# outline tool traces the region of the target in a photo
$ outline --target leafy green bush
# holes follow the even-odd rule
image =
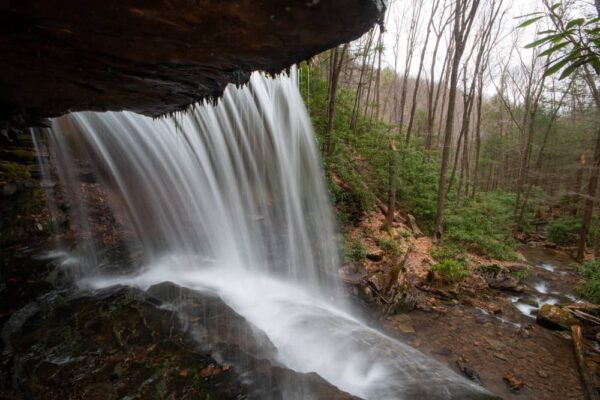
[[[521,270],[513,271],[512,274],[515,277],[519,283],[523,283],[529,276],[531,273],[531,268],[528,267]]]
[[[379,241],[379,247],[385,252],[392,255],[397,257],[401,255],[402,253],[399,245],[394,239],[390,238],[386,239],[383,239]]]
[[[469,251],[501,260],[512,260],[516,258],[514,250],[516,244],[512,236],[514,195],[505,192],[495,191],[497,192],[482,193],[474,199],[470,199],[459,208],[451,208],[446,219],[446,240],[453,242]]]
[[[365,259],[367,254],[367,250],[365,246],[364,246],[360,237],[358,237],[350,243],[348,239],[343,235],[339,235],[339,246],[342,258],[344,263],[355,261],[361,261]]]
[[[361,238],[356,238],[353,242],[350,251],[351,258],[355,261],[361,261],[365,259],[367,254],[367,250],[365,246],[363,244]]]
[[[572,245],[577,243],[581,227],[581,218],[574,216],[564,216],[549,222],[546,228],[546,235],[549,240],[559,245]],[[593,245],[595,234],[595,229],[591,229],[588,235],[588,245]],[[592,222],[592,226],[596,226],[595,222]]]
[[[454,259],[462,263],[466,263],[466,258],[464,250],[452,243],[445,242],[441,245],[434,248],[431,253],[432,257],[437,260],[450,259]]]
[[[0,161],[0,173],[5,177],[10,180],[26,180],[31,179],[31,175],[29,167],[25,165],[8,161]]]
[[[332,179],[328,179],[329,187],[332,200],[338,211],[347,215],[347,222],[351,223],[355,223],[364,213],[372,210],[375,203],[373,194],[366,189],[361,177],[353,170],[353,165],[347,152],[343,145],[339,148],[329,161],[330,163],[329,171],[337,176],[343,183],[343,187],[335,183]]]
[[[593,303],[600,304],[600,258],[595,260],[589,261],[579,265],[578,268],[579,272],[587,279],[579,288],[578,292],[583,298]]]
[[[445,258],[438,263],[432,266],[432,270],[436,272],[444,283],[455,283],[460,281],[469,275],[469,272],[465,264],[457,260],[449,258]]]

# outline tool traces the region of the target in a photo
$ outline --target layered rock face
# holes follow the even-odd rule
[[[199,0],[129,0],[113,2],[100,1],[51,0],[45,1],[23,0],[0,3],[0,56],[0,128],[39,125],[44,118],[82,110],[130,110],[150,116],[158,116],[179,110],[199,100],[218,98],[228,83],[242,84],[247,81],[251,72],[257,70],[275,73],[335,45],[357,38],[381,18],[384,7],[384,0]]]

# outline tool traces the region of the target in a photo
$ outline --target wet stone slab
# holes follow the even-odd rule
[[[277,351],[264,334],[251,326],[218,298],[199,294],[166,283],[150,288],[151,295],[135,288],[117,287],[77,296],[53,291],[39,298],[13,314],[3,327],[2,335],[5,346],[1,364],[0,399],[42,398],[47,399],[81,398],[90,399],[120,399],[124,398],[173,399],[209,398],[214,399],[350,399],[354,398],[331,385],[315,374],[300,374],[262,358]],[[186,307],[177,307],[182,298],[186,298]],[[157,297],[174,301],[168,304]],[[180,319],[187,312],[186,321]]]

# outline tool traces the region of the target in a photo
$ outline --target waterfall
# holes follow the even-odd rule
[[[53,151],[56,169],[68,196],[74,199],[79,235],[85,242],[77,250],[82,260],[82,285],[102,287],[118,283],[146,288],[158,282],[169,281],[194,289],[215,291],[234,309],[267,334],[279,351],[276,361],[300,372],[316,372],[345,391],[369,399],[428,398],[485,398],[485,391],[410,347],[369,327],[353,316],[335,279],[339,265],[333,220],[311,124],[293,76],[272,79],[254,73],[248,86],[239,88],[229,87],[217,105],[200,104],[169,118],[153,119],[127,112],[76,113],[53,119],[48,141]],[[96,251],[92,236],[77,172],[81,162],[75,160],[83,160],[109,194],[108,201],[117,221],[132,232],[143,255],[140,268],[111,276],[98,266],[100,256],[83,256]]]

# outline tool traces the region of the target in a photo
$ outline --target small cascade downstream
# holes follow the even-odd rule
[[[561,303],[581,302],[582,300],[576,296],[575,289],[580,279],[574,271],[572,265],[572,261],[563,254],[541,247],[528,247],[521,249],[521,252],[533,267],[532,273],[528,276],[526,283],[529,289],[524,291],[521,295],[512,297],[511,300],[520,313],[529,319],[535,319],[538,311],[543,304],[549,304],[553,305]]]
[[[80,198],[75,158],[84,159],[108,193],[111,210],[118,222],[133,232],[142,255],[141,267],[111,275],[98,268],[97,250],[90,239],[92,226],[79,223],[81,243],[71,256],[78,258],[81,287],[100,288],[118,284],[146,288],[161,282],[169,281],[194,290],[215,293],[237,312],[265,333],[277,348],[277,362],[299,372],[315,372],[344,391],[366,399],[462,399],[489,398],[487,392],[416,350],[373,329],[353,316],[351,308],[345,302],[336,278],[339,265],[335,228],[311,125],[292,72],[292,77],[269,79],[254,73],[249,85],[242,88],[229,87],[217,105],[202,104],[169,118],[155,120],[128,112],[76,113],[54,119],[50,130],[45,131],[62,186],[73,199]],[[73,211],[85,221],[86,207],[76,203]]]

